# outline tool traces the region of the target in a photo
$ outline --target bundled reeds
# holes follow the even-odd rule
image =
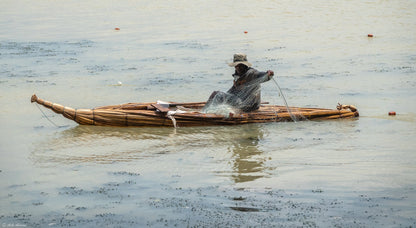
[[[359,113],[354,106],[338,105],[337,109],[304,108],[294,107],[289,107],[290,113],[285,106],[266,105],[262,105],[259,110],[247,113],[240,113],[236,114],[232,113],[228,116],[199,112],[206,102],[188,103],[172,103],[161,105],[154,103],[131,103],[99,107],[92,109],[75,109],[41,99],[34,95],[31,98],[31,102],[35,102],[59,114],[82,125],[117,126],[153,126],[157,127],[162,126],[182,126],[229,125],[253,123],[293,121],[293,117],[297,120],[326,120],[344,118],[358,117]],[[181,108],[191,111],[184,111],[176,112]]]

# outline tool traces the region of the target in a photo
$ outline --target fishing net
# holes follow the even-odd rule
[[[261,84],[271,79],[266,72],[260,72],[254,69],[250,68],[243,76],[239,76],[234,73],[234,85],[226,92],[216,91],[212,93],[202,111],[202,112],[207,113],[223,114],[228,115],[229,113],[233,113],[248,112],[256,110],[260,107],[261,99]]]
[[[232,114],[244,112],[250,112],[259,109],[261,102],[261,84],[272,79],[266,72],[259,72],[253,68],[249,68],[246,73],[241,76],[234,74],[234,84],[227,92],[215,91],[211,95],[202,111],[205,113],[214,113],[219,115],[228,116]],[[282,97],[286,107],[286,110],[289,114],[293,122],[294,121],[307,119],[295,108],[289,108],[286,100],[280,87],[273,77],[273,80],[279,91],[280,96]],[[294,115],[293,113],[297,113],[299,115]]]

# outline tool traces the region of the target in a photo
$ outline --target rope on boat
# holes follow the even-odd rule
[[[37,109],[38,108],[46,119],[56,127],[59,128],[62,126],[59,126],[52,121],[43,111],[36,102]]]
[[[286,106],[288,112],[290,116],[294,122],[298,122],[297,121],[296,117],[292,114],[291,110],[290,110],[284,95],[280,87],[277,82],[274,78],[272,78],[278,88]]]
[[[173,115],[177,113],[170,113],[175,111],[170,111],[167,113],[167,117],[172,120],[172,121],[174,128],[177,128],[176,121],[176,120]]]
[[[355,112],[357,111],[357,108],[355,106],[351,105],[343,105],[339,103],[338,102],[337,109],[339,110],[346,109],[350,109],[350,111]]]
[[[174,128],[177,128],[176,119],[174,117],[175,114],[190,113],[187,111],[185,111],[178,109],[174,111],[168,111],[166,115],[170,120],[171,118]]]

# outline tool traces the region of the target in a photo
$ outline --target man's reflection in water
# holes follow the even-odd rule
[[[233,145],[228,149],[232,152],[234,160],[233,168],[234,170],[233,178],[236,183],[252,181],[262,177],[266,176],[264,164],[265,159],[263,155],[263,151],[259,150],[259,143],[263,138],[263,131],[258,124],[250,124],[245,126],[239,134],[238,137],[233,140]]]

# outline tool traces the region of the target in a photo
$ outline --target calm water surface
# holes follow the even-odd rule
[[[176,1],[17,1],[2,0],[0,4],[0,170],[0,222],[2,226],[25,225],[30,227],[79,226],[248,226],[398,227],[415,226],[416,203],[416,102],[416,1],[411,1],[272,1]],[[227,90],[231,85],[233,69],[226,65],[236,52],[244,52],[257,70],[273,70],[290,106],[333,108],[339,103],[357,105],[361,115],[359,119],[321,122],[273,123],[225,127],[157,128],[117,128],[80,126],[46,109],[42,109],[58,127],[51,124],[29,99],[33,93],[44,99],[75,108],[91,108],[104,105],[161,100],[184,102],[205,101],[213,90]],[[284,104],[274,83],[264,83],[262,89],[262,99],[273,104]],[[396,111],[397,116],[387,116],[388,111]]]

